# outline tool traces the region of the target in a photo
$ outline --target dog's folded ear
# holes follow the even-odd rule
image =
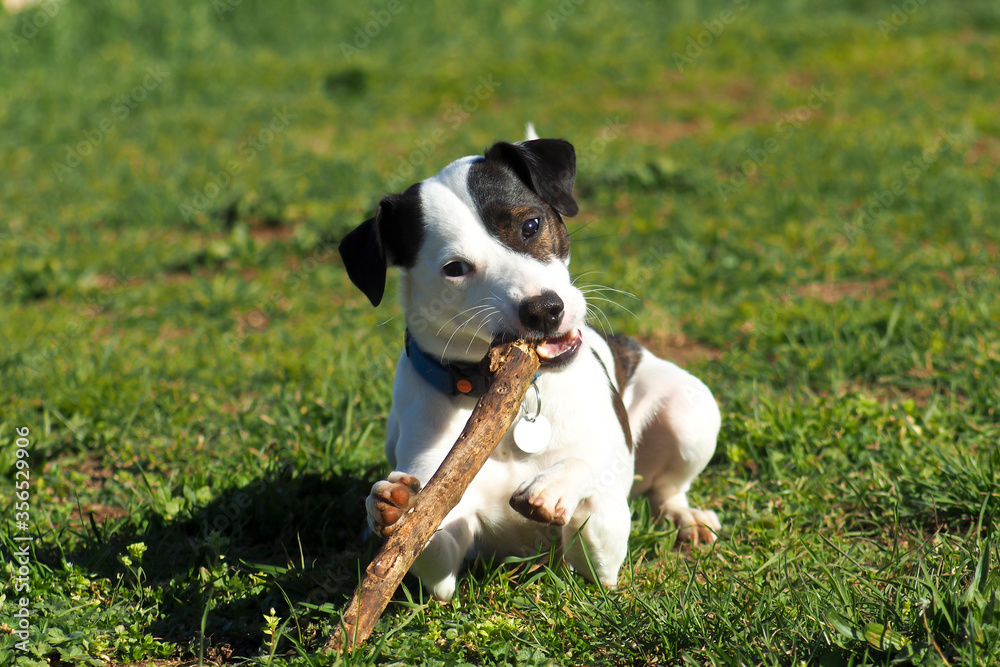
[[[386,219],[393,214],[394,195],[383,199],[380,203],[374,217],[365,221],[343,238],[339,245],[338,249],[350,279],[368,298],[374,307],[381,303],[385,289],[387,266],[386,257],[382,239],[382,234]]]
[[[389,195],[381,200],[374,215],[345,236],[339,244],[339,251],[350,279],[368,298],[374,306],[379,306],[384,295],[387,267],[391,265],[411,267],[423,240],[423,228],[418,193],[420,184],[418,183],[402,194]]]
[[[514,144],[505,142],[498,142],[485,152],[486,159],[502,161],[507,164],[525,184],[561,214],[571,217],[576,215],[579,209],[572,192],[576,173],[576,163],[575,150],[572,144],[562,139],[535,139]]]

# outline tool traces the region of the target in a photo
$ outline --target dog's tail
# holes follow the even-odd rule
[[[535,140],[540,139],[532,122],[528,122],[526,126],[525,135],[525,141]]]

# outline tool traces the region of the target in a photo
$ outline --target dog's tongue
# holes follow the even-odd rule
[[[575,348],[580,339],[580,331],[575,329],[561,337],[546,340],[536,346],[536,350],[539,357],[543,360],[552,360]]]

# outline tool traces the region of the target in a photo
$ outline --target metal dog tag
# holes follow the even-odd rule
[[[516,445],[523,453],[534,454],[545,450],[550,440],[552,431],[550,423],[544,416],[539,414],[533,420],[523,417],[514,425],[513,437]]]
[[[514,426],[513,433],[514,442],[521,451],[528,454],[540,453],[548,446],[552,431],[550,422],[541,413],[541,397],[537,383],[533,381],[530,388],[534,389],[536,408],[534,414],[529,416],[527,406],[527,394],[522,402],[521,409],[524,413]]]

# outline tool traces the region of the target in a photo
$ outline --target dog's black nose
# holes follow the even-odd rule
[[[528,298],[521,302],[518,312],[521,323],[531,334],[537,334],[543,337],[547,337],[556,332],[561,324],[564,312],[564,304],[560,297],[553,291],[543,291],[539,296]]]

